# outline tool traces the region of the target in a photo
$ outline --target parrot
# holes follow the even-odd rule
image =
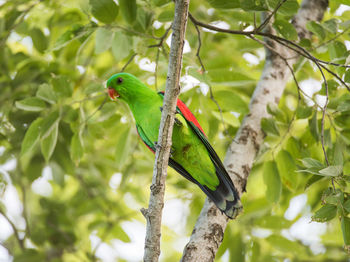
[[[168,165],[188,180],[196,184],[215,204],[228,218],[233,218],[236,208],[239,208],[239,195],[229,175],[220,159],[208,140],[202,128],[192,113],[182,101],[178,98],[174,124],[173,128],[171,153],[169,158]],[[158,92],[148,87],[134,75],[123,72],[112,75],[107,81],[106,85],[109,97],[114,101],[121,100],[125,102],[129,107],[135,119],[137,132],[144,143],[154,154],[156,150],[164,96],[164,92]]]

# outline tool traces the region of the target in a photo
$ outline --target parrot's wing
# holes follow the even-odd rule
[[[216,170],[216,174],[219,179],[220,183],[218,187],[213,191],[206,187],[196,182],[201,188],[215,203],[228,217],[233,217],[234,212],[235,208],[239,206],[238,199],[239,201],[239,196],[237,191],[231,179],[219,157],[213,148],[210,144],[203,130],[195,117],[192,113],[182,101],[179,98],[177,101],[177,107],[176,112],[183,116],[194,132],[198,137],[206,148],[212,161],[214,165]],[[181,174],[186,177],[183,172],[177,171]],[[164,96],[164,92],[161,92],[160,95]],[[188,171],[184,170],[186,173]]]
[[[187,179],[194,183],[198,184],[198,182],[192,178],[192,176],[179,164],[171,158],[169,158],[169,166],[173,168]],[[154,143],[150,141],[144,132],[141,126],[137,125],[136,126],[137,132],[144,143],[154,154],[156,150]]]
[[[141,139],[148,148],[149,148],[154,154],[156,150],[155,147],[154,142],[150,141],[146,135],[141,127],[142,126],[140,126],[136,124],[136,126],[137,132]]]

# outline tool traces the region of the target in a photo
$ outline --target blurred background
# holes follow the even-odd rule
[[[174,4],[166,0],[113,1],[109,0],[44,1],[32,0],[0,0],[0,261],[142,261],[145,232],[145,220],[139,210],[148,204],[154,157],[138,138],[132,116],[126,104],[108,100],[103,83],[113,74],[123,70],[137,76],[151,88],[164,91],[166,77]],[[301,89],[307,94],[298,99],[298,92],[294,82],[290,81],[277,108],[271,108],[272,117],[264,127],[267,137],[248,179],[247,190],[242,199],[244,212],[228,226],[215,261],[349,261],[345,246],[336,203],[323,214],[315,215],[325,202],[324,196],[329,194],[330,181],[305,172],[297,172],[303,164],[300,159],[311,158],[324,162],[319,137],[320,111],[316,106],[325,104],[325,92],[320,75],[313,64],[301,58],[294,69]],[[212,144],[222,159],[248,109],[249,101],[264,66],[265,52],[261,45],[243,36],[224,35],[200,28],[201,43],[195,27],[189,20],[184,49],[181,98],[197,117]],[[179,261],[206,196],[196,187],[169,168],[162,230],[161,261]],[[331,2],[322,23],[309,27],[314,33],[313,39],[303,44],[318,58],[345,64],[350,48],[350,7],[340,0]],[[255,21],[259,24],[261,11],[272,10],[278,1],[262,0],[250,6],[211,0],[191,0],[190,10],[196,18],[222,28],[242,30],[252,30]],[[331,160],[341,156],[344,174],[350,174],[349,153],[350,130],[349,111],[333,116],[338,104],[334,104],[326,125],[326,141]],[[330,100],[341,97],[343,101],[350,99],[349,93],[331,75],[327,75],[331,91]],[[299,8],[299,1],[287,0],[288,5],[276,14],[281,21],[289,21]],[[349,187],[345,178],[337,183],[338,193],[347,199]],[[207,72],[203,70],[196,54],[200,43],[200,57]],[[334,68],[339,75],[347,74],[345,68]],[[275,180],[265,178],[272,172],[276,172]],[[264,163],[273,161],[274,169]],[[283,28],[278,33],[284,36]]]

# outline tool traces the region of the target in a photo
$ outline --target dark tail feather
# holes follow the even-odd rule
[[[205,186],[199,185],[206,194],[215,204],[215,205],[231,219],[235,218],[242,207],[240,201],[239,196],[231,180],[226,181],[225,177],[218,176],[220,182],[216,189],[212,190]]]
[[[171,158],[169,158],[169,165],[186,178],[192,182],[198,185],[202,190],[215,204],[215,205],[231,219],[236,217],[240,209],[242,208],[239,200],[239,196],[229,176],[223,166],[220,168],[216,168],[216,173],[219,180],[219,184],[215,190],[212,190],[207,187],[202,185],[195,180],[183,167]]]

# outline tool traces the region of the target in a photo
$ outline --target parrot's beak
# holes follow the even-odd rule
[[[120,97],[119,93],[114,89],[110,87],[108,87],[108,93],[111,99],[114,100],[115,100],[119,97]]]

